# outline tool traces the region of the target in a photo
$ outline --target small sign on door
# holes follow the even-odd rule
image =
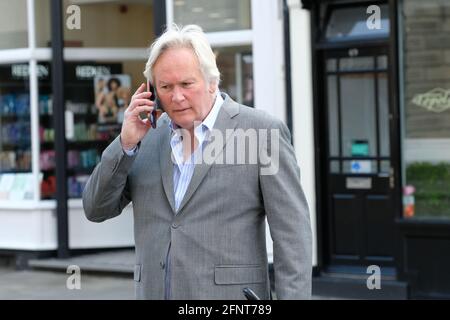
[[[368,156],[369,156],[369,142],[366,140],[353,140],[351,144],[351,155],[354,157],[358,157],[363,156],[361,157]]]
[[[358,178],[351,177],[347,177],[346,180],[346,188],[349,189],[371,189],[372,187],[372,178],[362,178],[358,177]]]
[[[368,173],[372,173],[371,162],[370,160],[352,160],[350,164],[350,172],[353,173],[358,173],[363,174]]]

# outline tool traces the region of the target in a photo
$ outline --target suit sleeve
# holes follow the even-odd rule
[[[270,127],[280,134],[268,134],[267,144],[266,148],[260,148],[260,160],[265,160],[265,164],[269,163],[270,158],[271,170],[264,170],[264,165],[260,162],[260,185],[271,236],[273,240],[275,283],[276,295],[278,299],[310,299],[311,295],[312,267],[312,235],[308,205],[300,183],[300,172],[291,142],[289,130],[281,121],[277,120]]]
[[[83,206],[87,219],[94,222],[101,222],[119,215],[126,206],[131,200],[127,177],[136,156],[129,156],[124,153],[121,145],[119,136],[105,149],[102,155],[101,162],[97,165],[89,179],[83,192]]]

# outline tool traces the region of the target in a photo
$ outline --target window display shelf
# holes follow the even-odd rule
[[[12,170],[2,170],[0,174],[19,173],[29,173],[32,171],[25,169],[14,169]]]
[[[120,133],[123,113],[119,110],[110,115],[101,108],[106,101],[102,101],[98,104],[97,97],[103,89],[105,97],[111,103],[110,79],[115,75],[119,75],[118,79],[122,80],[122,84],[129,85],[122,77],[122,63],[112,63],[100,64],[91,62],[87,63],[76,63],[68,62],[65,66],[65,93],[67,164],[67,185],[70,198],[80,198],[86,181],[100,159],[101,154],[111,141]],[[31,126],[32,120],[28,63],[18,63],[0,66],[0,185],[5,175],[5,185],[15,175],[21,180],[21,174],[30,175],[27,179],[33,178],[32,167],[32,141]],[[51,88],[51,68],[50,63],[42,62],[38,64],[38,97],[39,149],[38,172],[40,172],[41,190],[41,199],[53,199],[56,192],[56,168],[55,135],[53,113],[53,104]],[[10,192],[6,192],[11,198],[2,198],[7,201],[13,201],[18,197]],[[102,79],[102,83],[96,77],[96,71]],[[123,97],[113,96],[116,102]]]
[[[112,122],[105,122],[99,111],[96,99],[98,88],[95,83],[96,77],[90,71],[95,70],[107,71],[113,74],[120,74],[122,70],[122,65],[115,63],[106,64],[86,63],[67,63],[65,67],[65,94],[67,167],[66,171],[68,194],[69,198],[81,198],[82,191],[90,175],[99,161],[102,152],[115,137],[120,133],[121,125],[117,118]],[[55,167],[56,163],[54,147],[53,111],[52,96],[43,94],[39,96],[40,130],[40,169],[43,175],[41,187],[41,198],[46,199],[54,198],[56,187]],[[105,90],[107,89],[108,82],[104,80]],[[90,72],[85,73],[86,69]],[[103,76],[107,78],[108,74]]]
[[[34,201],[32,200],[28,201],[6,200],[0,200],[0,209],[7,210],[29,210],[38,209],[51,210],[56,209],[56,201],[54,200],[48,200]]]
[[[26,83],[19,81],[11,81],[14,79],[5,79],[5,68],[0,68],[0,78],[2,85],[0,88],[0,188],[0,200],[5,198],[10,194],[8,188],[14,188],[22,195],[24,195],[26,186],[17,185],[13,178],[14,174],[18,174],[17,184],[22,184],[23,174],[31,174],[31,129],[30,106],[30,100]]]

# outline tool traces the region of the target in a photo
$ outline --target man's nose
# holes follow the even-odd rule
[[[175,102],[180,102],[184,100],[184,95],[181,89],[182,88],[175,87],[173,91],[172,100]]]

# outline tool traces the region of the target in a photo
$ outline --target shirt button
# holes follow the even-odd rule
[[[165,267],[165,263],[161,261],[160,264],[161,268],[164,269]]]
[[[172,225],[172,229],[173,228],[175,229],[179,227],[179,224],[175,223],[173,223]]]

